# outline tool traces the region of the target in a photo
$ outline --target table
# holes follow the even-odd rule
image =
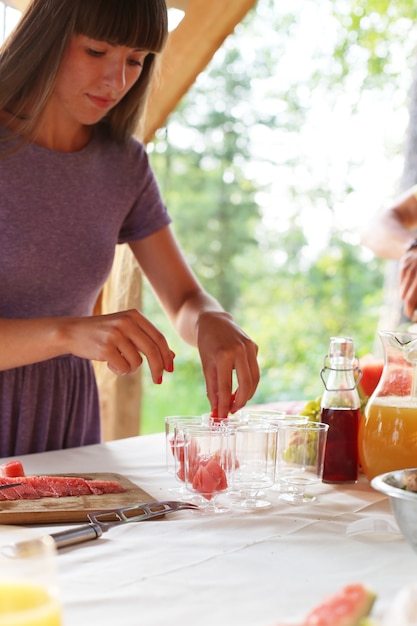
[[[398,590],[416,580],[417,556],[398,533],[348,534],[355,522],[367,526],[395,525],[388,499],[371,488],[363,476],[357,484],[340,486],[320,484],[315,488],[319,499],[314,503],[296,506],[278,502],[276,493],[273,508],[257,513],[236,513],[207,517],[193,511],[176,512],[162,520],[126,525],[110,530],[101,539],[58,551],[59,577],[64,607],[65,626],[86,626],[90,624],[132,626],[182,626],[192,624],[200,626],[269,626],[301,617],[325,596],[352,582],[363,582],[378,594],[376,613],[383,611]],[[121,473],[160,500],[173,499],[169,489],[176,486],[175,479],[165,471],[165,441],[163,432],[80,448],[29,455],[21,458],[28,473],[102,472],[107,471]],[[0,526],[0,540],[4,543],[10,533],[10,527]],[[37,527],[31,532],[57,531],[56,527]]]

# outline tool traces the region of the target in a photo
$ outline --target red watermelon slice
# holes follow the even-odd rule
[[[18,460],[12,460],[7,462],[6,462],[0,466],[0,476],[9,478],[18,477],[24,477],[25,475],[24,469],[22,463]]]
[[[219,463],[215,456],[214,456],[207,460],[201,460],[200,464],[193,478],[192,483],[193,489],[197,491],[207,499],[210,500],[216,492],[222,491],[226,489],[228,485],[227,478],[224,470]]]
[[[384,365],[383,359],[379,359],[369,353],[360,359],[360,367],[362,371],[362,376],[359,382],[359,387],[365,397],[370,397],[378,384],[381,376]]]
[[[344,588],[323,600],[321,604],[314,608],[298,626],[359,626],[362,619],[368,617],[372,608],[376,597],[374,593],[370,591],[361,583],[356,583],[345,586]],[[274,626],[286,626],[281,623]]]
[[[50,498],[71,496],[98,495],[102,495],[108,493],[117,493],[124,492],[125,488],[121,484],[116,481],[91,480],[75,476],[56,476],[40,475],[26,476],[24,470],[22,463],[17,460],[13,460],[0,465],[0,485],[17,485],[0,491],[0,500],[38,499],[46,497]]]

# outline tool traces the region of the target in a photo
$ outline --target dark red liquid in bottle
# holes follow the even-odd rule
[[[321,412],[321,422],[329,424],[326,447],[323,474],[323,481],[333,483],[352,482],[356,482],[358,478],[359,463],[358,452],[358,436],[360,413],[360,409],[344,408],[323,408]]]

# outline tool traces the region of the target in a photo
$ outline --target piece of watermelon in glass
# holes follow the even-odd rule
[[[221,465],[219,457],[213,456],[207,461],[202,460],[192,480],[193,489],[197,491],[204,497],[210,501],[216,493],[226,490],[228,486],[228,483],[225,471]]]
[[[204,501],[200,506],[205,513],[222,513],[230,510],[230,504],[225,501],[220,501],[220,496],[227,493],[232,483],[232,478],[235,468],[235,430],[220,426],[212,425],[211,426],[199,427],[190,426],[184,430],[185,438],[184,454],[185,462],[185,481],[187,490]]]

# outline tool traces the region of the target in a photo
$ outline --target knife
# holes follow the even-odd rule
[[[187,509],[194,510],[199,510],[198,506],[191,503],[175,501],[162,501],[136,505],[112,510],[100,511],[88,514],[89,523],[66,530],[51,534],[58,549],[81,543],[101,537],[104,532],[118,525],[126,523],[143,521],[162,517],[169,513]]]
[[[17,487],[22,485],[22,483],[11,483],[13,484],[8,484],[0,485],[0,490]]]

